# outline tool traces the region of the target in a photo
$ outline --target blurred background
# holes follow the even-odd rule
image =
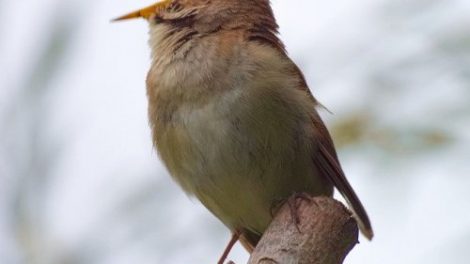
[[[229,238],[229,232],[195,200],[187,197],[173,182],[153,151],[147,121],[145,86],[144,81],[149,64],[146,23],[140,20],[111,24],[110,18],[150,4],[152,0],[68,0],[0,0],[0,264],[32,263],[42,264],[215,263]],[[322,111],[322,115],[334,135],[344,169],[371,216],[376,236],[370,244],[363,237],[344,263],[441,263],[466,264],[470,258],[470,61],[470,0],[415,0],[407,1],[363,0],[357,1],[273,0],[273,7],[280,26],[281,38],[285,41],[290,55],[301,67],[315,96],[334,114]],[[238,245],[229,257],[239,264],[246,263],[248,256]]]

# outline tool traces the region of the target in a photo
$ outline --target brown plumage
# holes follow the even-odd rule
[[[288,58],[283,44],[277,36],[277,26],[269,2],[265,0],[166,0],[120,18],[144,17],[150,21],[150,44],[152,51],[152,65],[147,78],[147,89],[149,101],[149,117],[155,146],[170,173],[186,192],[195,196],[234,233],[240,236],[239,240],[250,251],[254,248],[271,220],[271,209],[275,202],[288,197],[295,192],[306,192],[312,195],[332,195],[334,185],[345,198],[356,215],[362,233],[371,240],[373,233],[369,219],[361,203],[343,173],[331,138],[315,108],[318,104],[308,88],[300,69]]]

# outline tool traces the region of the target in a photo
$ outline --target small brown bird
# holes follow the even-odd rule
[[[276,201],[288,198],[291,194],[304,192],[314,196],[332,196],[334,186],[343,195],[352,208],[363,234],[371,240],[373,233],[367,213],[343,173],[331,138],[316,109],[319,104],[309,91],[304,77],[299,69],[287,55],[283,44],[277,35],[278,27],[268,0],[166,0],[116,19],[117,20],[142,17],[148,20],[150,27],[150,45],[152,52],[152,65],[147,77],[148,111],[154,144],[162,160],[173,177],[187,193],[195,196],[235,234],[226,253],[237,239],[251,252],[272,220],[271,210]]]

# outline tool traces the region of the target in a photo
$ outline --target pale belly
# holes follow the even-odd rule
[[[173,121],[156,132],[158,137],[157,148],[162,159],[175,179],[188,193],[193,194],[214,214],[232,230],[243,228],[259,234],[263,232],[271,221],[271,210],[273,205],[295,192],[308,192],[314,195],[331,195],[332,189],[331,185],[318,175],[311,158],[315,147],[311,131],[310,119],[308,113],[299,113],[296,107],[287,107],[278,100],[272,100],[268,97],[252,101],[244,99],[240,100],[244,96],[237,93],[225,94],[223,98],[216,98],[202,107],[181,107]]]

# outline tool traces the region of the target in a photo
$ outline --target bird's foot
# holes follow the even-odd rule
[[[299,228],[300,222],[300,218],[298,212],[298,210],[300,206],[300,202],[303,200],[308,202],[309,203],[313,201],[314,201],[311,197],[311,196],[306,193],[302,192],[297,192],[287,199],[287,203],[289,207],[293,221],[298,232],[301,233],[300,226]]]

